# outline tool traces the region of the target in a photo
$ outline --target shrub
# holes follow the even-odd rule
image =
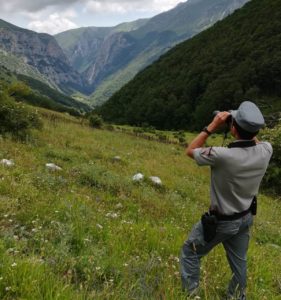
[[[38,114],[29,109],[22,104],[21,103],[17,103],[4,92],[0,92],[0,134],[4,135],[9,134],[15,137],[23,139],[26,138],[30,131],[30,129],[34,128],[38,129],[42,128],[42,123],[39,118]]]
[[[103,120],[100,116],[96,114],[92,114],[91,116],[90,114],[89,120],[90,126],[94,128],[101,128],[103,124]]]
[[[272,129],[267,129],[264,133],[262,137],[263,140],[267,140],[268,141],[272,144],[273,150],[273,155],[267,171],[263,181],[263,185],[264,187],[272,189],[272,191],[277,192],[275,193],[281,194],[281,187],[280,183],[281,171],[281,123],[278,124],[280,125],[278,125]]]

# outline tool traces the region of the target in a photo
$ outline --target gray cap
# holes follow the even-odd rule
[[[240,127],[246,131],[253,133],[258,131],[263,127],[265,123],[264,118],[261,112],[257,106],[252,102],[248,101],[245,101],[240,104],[238,110],[234,110],[230,112],[232,116]]]

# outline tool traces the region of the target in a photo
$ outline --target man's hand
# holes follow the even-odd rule
[[[208,134],[205,132],[201,132],[188,146],[186,150],[186,153],[189,157],[194,158],[193,154],[193,150],[197,148],[201,148],[204,144],[208,137]],[[220,112],[216,115],[211,123],[207,126],[207,130],[212,133],[216,131],[215,130],[222,126],[226,121],[230,114],[229,112],[223,111],[225,112]]]
[[[225,111],[224,112],[220,112],[214,117],[213,121],[209,124],[207,128],[208,130],[209,131],[213,133],[214,132],[225,123],[227,119],[230,115],[230,113]]]

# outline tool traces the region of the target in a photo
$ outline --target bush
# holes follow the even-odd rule
[[[91,116],[90,114],[89,120],[90,126],[94,128],[101,128],[103,124],[103,120],[100,116],[96,114],[92,114]]]
[[[26,108],[23,104],[17,103],[4,92],[0,92],[0,134],[4,135],[9,134],[15,137],[23,139],[26,138],[29,133],[30,129],[34,128],[38,129],[42,128],[42,123],[39,118],[37,114],[30,109]]]
[[[262,137],[262,139],[268,141],[272,144],[273,148],[273,155],[270,162],[269,166],[263,181],[263,186],[267,188],[269,188],[274,192],[278,194],[281,194],[281,187],[280,183],[281,171],[281,123],[278,124],[280,125],[278,125],[272,129],[267,129],[264,133]]]

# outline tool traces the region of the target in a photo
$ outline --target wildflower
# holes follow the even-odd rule
[[[16,267],[17,265],[18,264],[14,262],[11,266],[12,267]]]
[[[11,289],[11,287],[9,286],[7,287],[5,287],[5,291],[10,291]]]
[[[97,272],[98,271],[101,270],[101,267],[96,267]]]
[[[99,229],[103,229],[103,226],[99,224],[96,224],[96,225]]]

